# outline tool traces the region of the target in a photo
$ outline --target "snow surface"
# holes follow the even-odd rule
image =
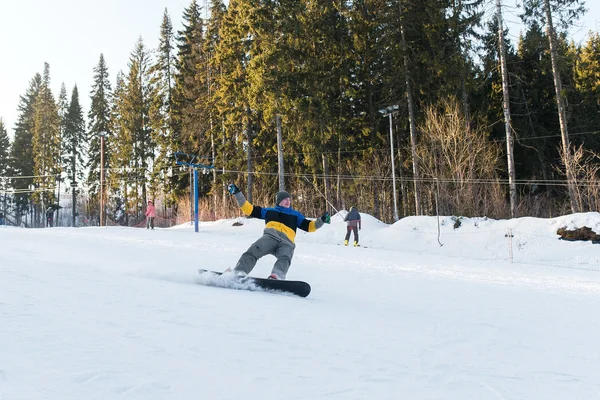
[[[241,219],[202,223],[198,234],[188,225],[169,229],[101,228],[24,229],[0,226],[0,400],[223,399],[600,399],[600,268],[598,243],[558,241],[556,229],[588,226],[600,232],[600,213],[583,213],[548,219],[525,218],[499,221],[484,218],[462,219],[457,230],[451,217],[440,218],[432,217],[409,217],[389,226],[364,213],[360,248],[342,246],[345,228],[341,215],[315,233],[298,233],[296,253],[287,278],[309,281],[313,293],[308,297],[201,286],[198,267],[221,271],[235,264],[239,256],[262,233],[263,221]],[[266,277],[275,259],[270,256],[261,259],[251,275]]]

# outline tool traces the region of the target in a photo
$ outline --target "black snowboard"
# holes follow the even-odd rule
[[[235,288],[251,290],[255,287],[265,290],[279,291],[281,292],[290,293],[302,297],[307,297],[311,291],[311,287],[308,283],[301,281],[267,279],[247,276],[248,277],[242,277],[236,279],[243,284],[248,284],[248,286],[240,287]],[[202,274],[208,273],[216,275],[222,275],[222,273],[203,269],[198,269],[199,273]]]

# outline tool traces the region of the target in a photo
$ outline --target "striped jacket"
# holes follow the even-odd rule
[[[248,216],[265,220],[265,233],[269,233],[269,229],[281,233],[294,244],[297,228],[301,229],[308,232],[314,232],[322,225],[317,222],[321,220],[308,220],[300,212],[293,209],[279,206],[265,208],[258,206],[254,206],[245,199],[240,207],[243,212]],[[238,198],[238,203],[242,200]]]

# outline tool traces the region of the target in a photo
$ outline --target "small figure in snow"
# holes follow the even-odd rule
[[[275,197],[275,207],[262,208],[249,203],[235,184],[228,184],[228,191],[235,197],[240,208],[246,215],[265,220],[265,228],[262,236],[249,247],[247,251],[243,253],[233,270],[236,274],[245,276],[250,273],[256,264],[257,260],[268,254],[274,255],[277,259],[268,278],[273,279],[285,279],[294,253],[296,230],[298,228],[308,232],[314,232],[326,223],[330,224],[330,216],[327,211],[319,218],[315,220],[308,220],[302,214],[291,207],[291,196],[288,192],[282,191],[278,192]]]
[[[148,203],[145,214],[147,218],[146,221],[146,229],[150,229],[153,230],[154,228],[154,219],[156,216],[156,211],[152,200],[149,200]]]
[[[49,206],[46,211],[46,227],[53,227],[54,208],[53,206]]]
[[[350,210],[344,219],[347,223],[347,232],[345,238],[344,245],[347,247],[351,233],[352,231],[354,235],[354,246],[356,247],[360,245],[358,243],[359,239],[358,230],[362,229],[361,228],[361,217],[356,207],[352,206]]]

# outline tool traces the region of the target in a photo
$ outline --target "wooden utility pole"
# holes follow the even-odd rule
[[[284,169],[284,161],[282,139],[282,134],[281,117],[278,113],[276,117],[277,133],[277,137],[278,159],[278,165],[279,187],[279,191],[285,191],[285,182],[284,178],[285,174]]]

